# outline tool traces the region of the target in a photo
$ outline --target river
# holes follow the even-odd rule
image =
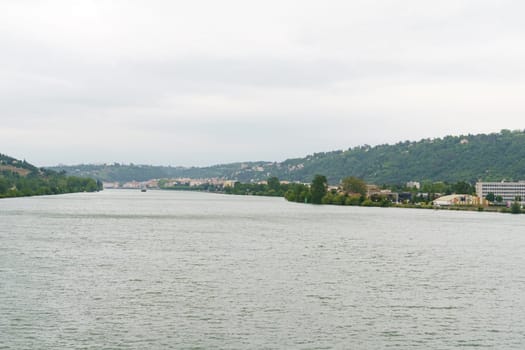
[[[321,206],[290,203],[281,198],[234,196],[190,192],[107,190],[102,192],[0,200],[0,349],[385,349],[389,348],[444,349],[483,347],[502,349],[525,349],[525,215],[407,209]]]

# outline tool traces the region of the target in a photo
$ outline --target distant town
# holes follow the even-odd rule
[[[152,179],[145,181],[114,182],[103,182],[103,189],[139,189],[143,188],[152,189],[161,189],[174,188],[178,186],[182,186],[191,187],[197,189],[198,187],[206,184],[221,187],[233,186],[236,181],[232,180],[227,180],[215,178],[198,179],[186,178],[176,178],[172,179]]]

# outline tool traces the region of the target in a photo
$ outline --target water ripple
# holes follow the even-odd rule
[[[474,347],[509,349],[525,349],[525,297],[525,251],[524,218],[473,213],[294,205],[277,198],[250,198],[174,192],[149,192],[144,197],[132,192],[105,191],[99,194],[81,194],[41,198],[26,198],[0,202],[0,349],[336,349],[384,349],[388,348],[447,349]]]

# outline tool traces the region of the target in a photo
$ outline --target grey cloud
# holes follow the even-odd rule
[[[92,13],[76,24],[66,3],[46,3],[46,21],[35,23],[23,16],[8,17],[2,7],[12,3],[21,9],[18,13],[31,12],[29,5],[9,0],[0,5],[0,121],[5,131],[0,137],[13,148],[0,151],[32,150],[36,162],[45,156],[46,162],[74,162],[75,155],[94,161],[96,157],[121,157],[113,160],[146,161],[153,154],[169,155],[164,149],[185,149],[177,157],[187,165],[220,162],[255,158],[271,160],[334,148],[344,148],[361,143],[379,143],[401,139],[437,136],[462,130],[475,132],[520,126],[525,107],[520,96],[525,84],[525,25],[521,17],[525,10],[525,3],[518,1],[392,1],[356,2],[333,1],[327,4],[313,1],[265,2],[258,10],[265,10],[262,20],[251,13],[254,22],[235,11],[239,3],[228,1],[216,7],[220,13],[201,18],[198,6],[164,1],[134,1],[131,11],[125,3],[89,2]],[[86,149],[89,138],[71,146],[72,151],[59,160],[61,147],[55,136],[62,133],[73,135],[60,141],[73,143],[85,135],[87,122],[107,128],[95,146]],[[141,146],[115,149],[110,132],[115,133],[121,143]],[[57,27],[72,30],[62,37],[60,32],[42,25],[55,22]],[[163,9],[168,14],[157,27],[154,22]],[[21,141],[15,134],[31,133],[31,141]],[[92,19],[99,20],[97,27],[85,27]],[[189,147],[193,139],[201,148]],[[272,143],[268,146],[267,135],[272,135]],[[193,16],[183,21],[185,12]],[[104,16],[97,17],[97,7]],[[495,118],[494,111],[504,111]]]

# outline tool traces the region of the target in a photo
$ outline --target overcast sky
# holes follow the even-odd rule
[[[248,1],[77,0],[52,1],[4,0],[0,4],[0,152],[40,165],[116,162],[173,165],[202,165],[251,160],[277,161],[323,151],[441,136],[525,128],[525,2],[517,0],[434,0]]]

